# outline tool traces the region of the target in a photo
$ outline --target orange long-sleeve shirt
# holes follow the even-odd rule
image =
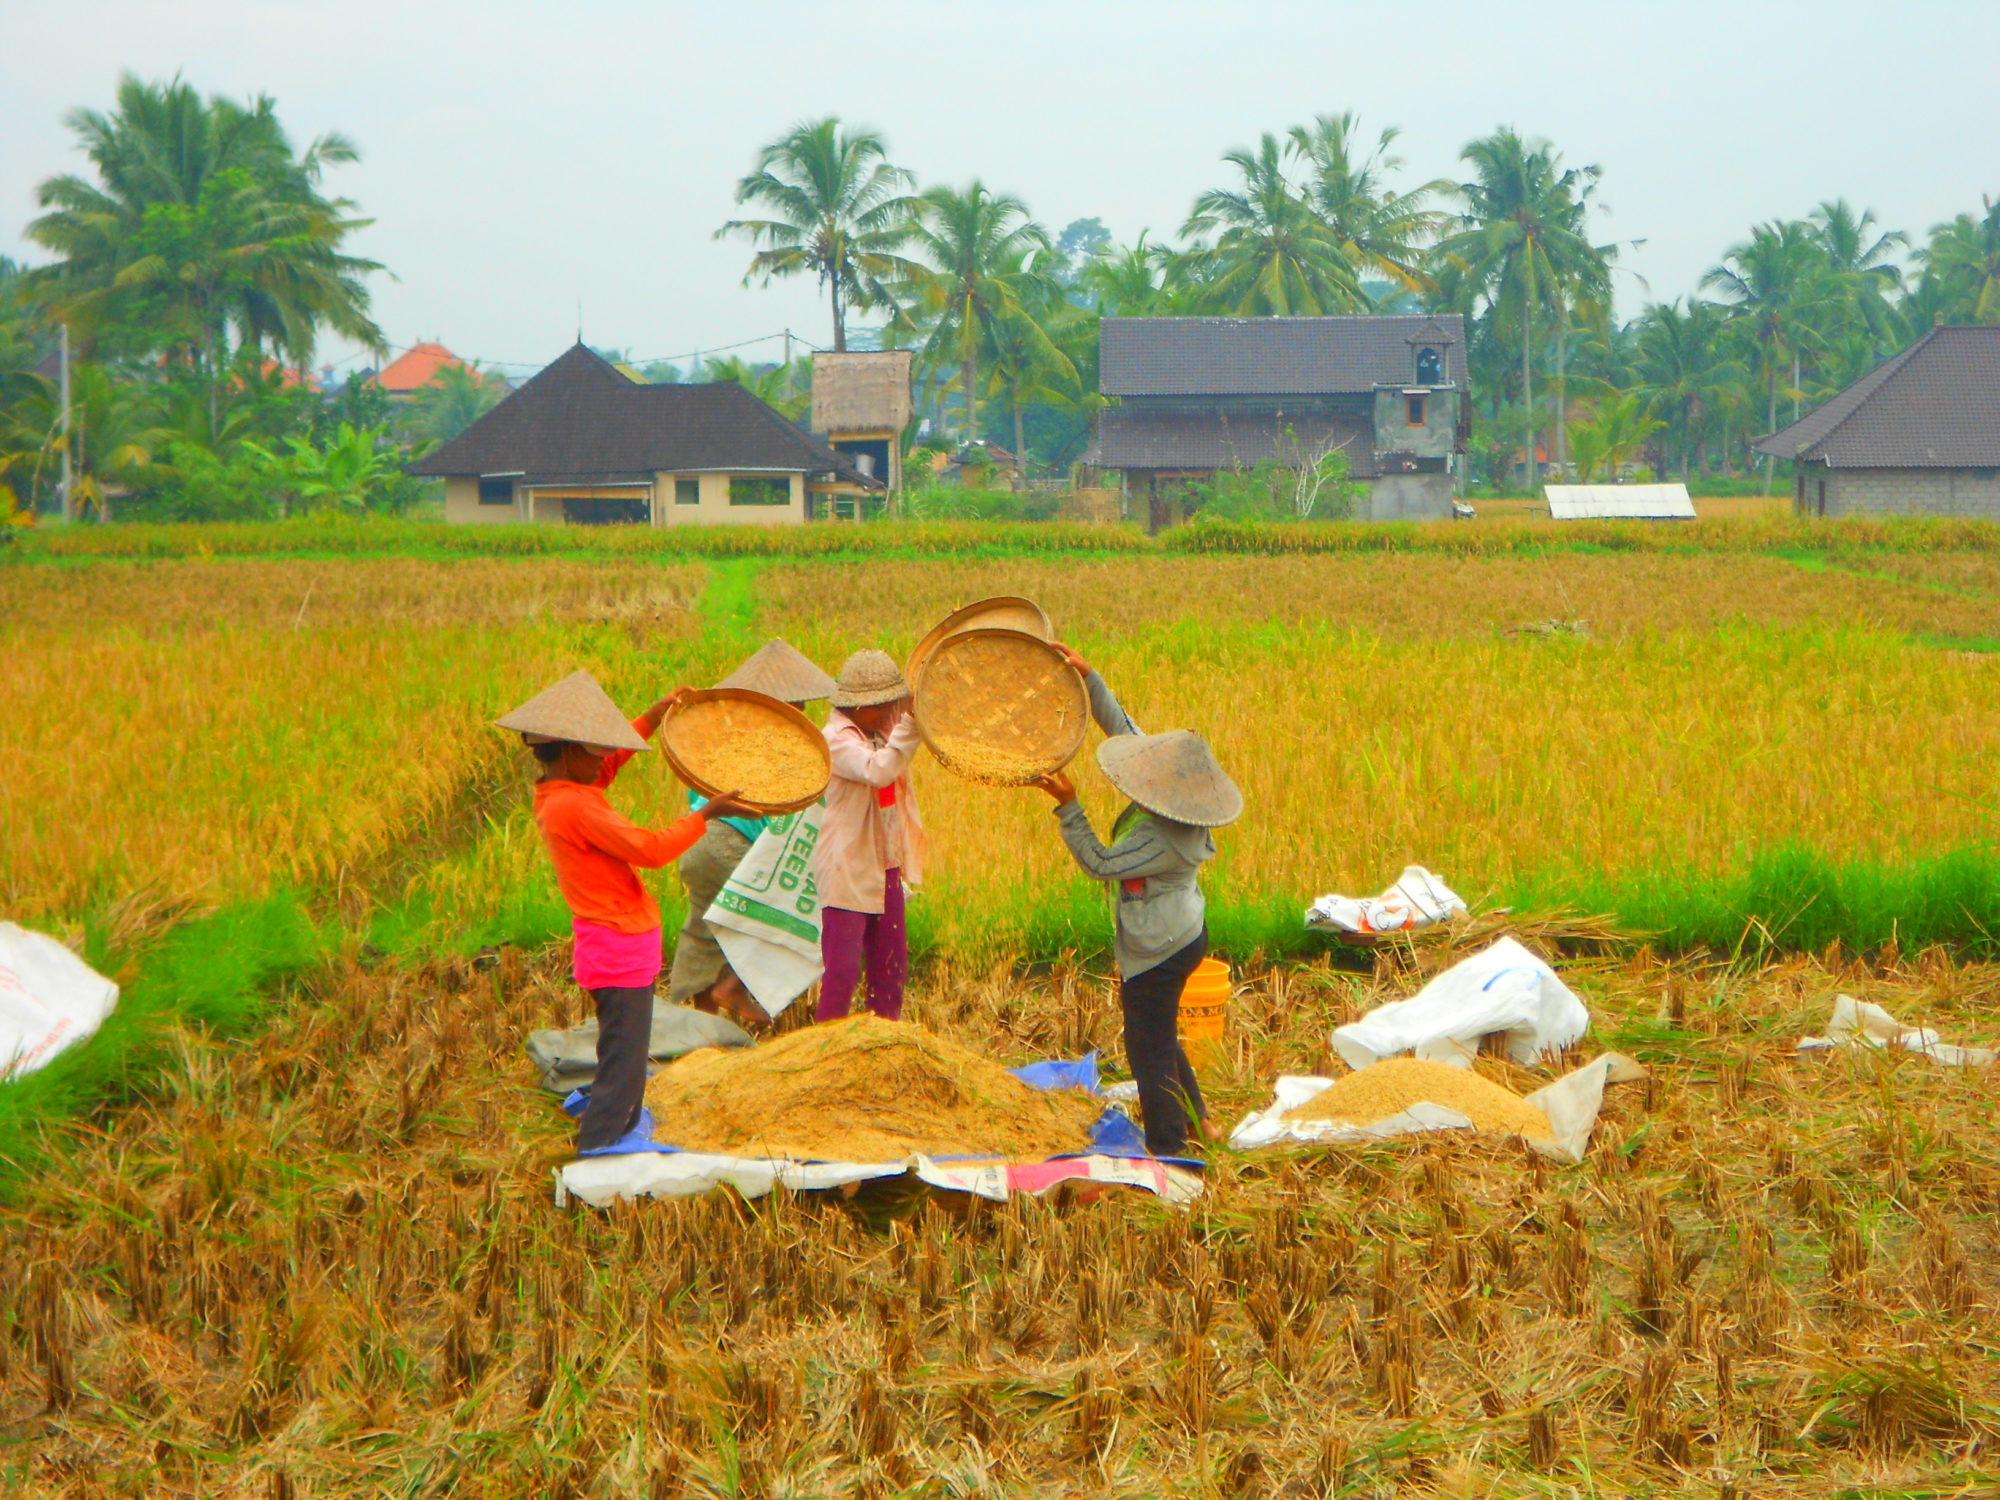
[[[606,757],[596,782],[588,784],[565,780],[541,780],[534,787],[533,816],[552,858],[559,888],[575,918],[599,923],[623,933],[642,933],[661,926],[660,910],[634,868],[657,868],[672,862],[701,838],[706,826],[701,816],[692,812],[660,831],[637,826],[610,806],[605,791],[633,752],[620,751]],[[643,715],[632,723],[641,736],[650,738],[657,725]]]

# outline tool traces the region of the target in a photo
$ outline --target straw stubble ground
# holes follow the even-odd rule
[[[1590,1162],[1557,1170],[1514,1148],[1456,1143],[1218,1158],[1191,1212],[1121,1193],[1091,1204],[785,1200],[648,1205],[603,1216],[555,1212],[548,1184],[569,1132],[518,1058],[526,1030],[578,1018],[559,952],[507,951],[491,973],[446,956],[497,918],[537,943],[559,922],[515,767],[480,724],[563,668],[589,664],[634,708],[677,681],[712,682],[771,632],[833,666],[858,644],[906,651],[949,606],[990,592],[1037,595],[1146,725],[1208,731],[1252,801],[1208,882],[1217,923],[1264,902],[1287,921],[1319,890],[1375,888],[1416,857],[1476,897],[1526,891],[1577,901],[1656,878],[1722,879],[1754,850],[1785,841],[1894,864],[1989,838],[1993,578],[1983,554],[1871,554],[1851,571],[1726,550],[1716,555],[947,561],[653,567],[640,561],[198,561],[8,569],[0,749],[46,774],[0,789],[0,884],[13,908],[69,924],[141,889],[221,900],[300,880],[340,916],[402,955],[370,970],[341,958],[272,1010],[272,1032],[240,1049],[194,1035],[137,1107],[96,1115],[9,1208],[0,1299],[0,1476],[30,1495],[1613,1494],[1969,1494],[1996,1468],[1994,1079],[1893,1054],[1795,1059],[1842,987],[1963,1041],[1992,1043],[2000,970],[1938,955],[1732,965],[1645,955],[1565,963],[1604,1044],[1641,1057],[1652,1082],[1613,1089]],[[916,913],[934,957],[912,999],[918,1019],[1005,1062],[1118,1048],[1112,989],[1059,953],[1103,943],[1107,916],[1063,858],[1040,796],[972,786],[920,767],[937,868]],[[1328,1028],[1422,979],[1394,949],[1365,977],[1306,961],[1244,973],[1218,1112],[1257,1106],[1277,1073],[1321,1070]],[[619,803],[657,823],[682,806],[662,766],[621,778]],[[1101,827],[1116,805],[1086,756],[1080,780]],[[1510,628],[1583,617],[1589,636]]]

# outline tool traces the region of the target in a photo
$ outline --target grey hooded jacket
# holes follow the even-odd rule
[[[1148,971],[1201,935],[1205,919],[1205,902],[1196,880],[1199,866],[1216,853],[1211,831],[1139,810],[1125,835],[1107,847],[1096,836],[1079,803],[1071,802],[1057,809],[1061,833],[1075,861],[1090,876],[1116,884],[1115,953],[1121,977],[1130,979]],[[1086,679],[1093,716],[1107,736],[1141,732],[1119,704],[1100,675],[1093,671]]]

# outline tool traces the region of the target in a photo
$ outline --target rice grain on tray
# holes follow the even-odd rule
[[[1290,1113],[1292,1119],[1333,1120],[1364,1126],[1395,1115],[1417,1103],[1426,1102],[1452,1109],[1470,1118],[1476,1131],[1548,1139],[1553,1131],[1546,1115],[1506,1089],[1472,1071],[1442,1062],[1412,1058],[1387,1058],[1344,1076],[1323,1092]]]
[[[1025,786],[1052,767],[1047,757],[1034,757],[971,740],[940,736],[933,745],[941,761],[954,773],[975,784],[998,787]]]
[[[1084,1149],[1103,1102],[1078,1090],[1041,1090],[1024,1083],[1000,1064],[918,1026],[865,1014],[803,1029],[741,1051],[705,1050],[689,1054],[657,1073],[645,1090],[657,1140],[686,1149],[742,1156],[870,1162],[899,1161],[913,1154],[985,1156],[1027,1161]]]
[[[690,705],[668,723],[674,751],[690,769],[719,789],[740,789],[747,801],[766,806],[782,806],[815,797],[826,785],[827,767],[813,736],[756,705],[737,700],[717,699]]]

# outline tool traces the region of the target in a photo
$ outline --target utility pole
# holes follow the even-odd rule
[[[62,437],[61,463],[59,485],[60,517],[66,522],[72,519],[73,475],[71,449],[71,382],[69,329],[64,321],[59,324],[59,388],[60,412],[59,427]]]

